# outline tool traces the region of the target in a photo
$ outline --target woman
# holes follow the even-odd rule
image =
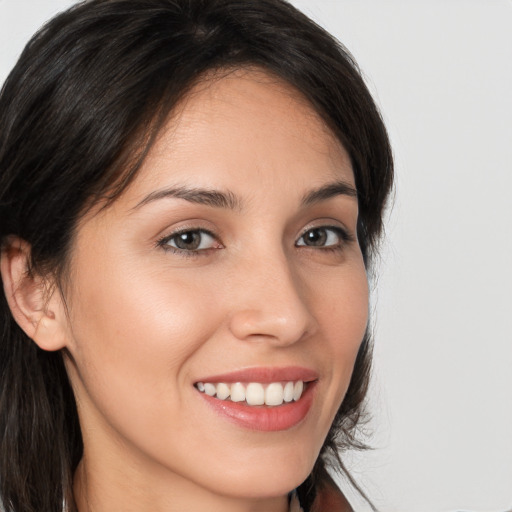
[[[370,358],[367,273],[382,227],[382,216],[392,179],[392,159],[385,128],[351,57],[324,31],[282,0],[93,0],[78,5],[54,19],[31,40],[5,84],[0,100],[0,217],[2,294],[0,483],[5,511],[74,511],[261,511],[312,510],[351,510],[326,469],[344,470],[336,450],[352,447],[368,382]]]

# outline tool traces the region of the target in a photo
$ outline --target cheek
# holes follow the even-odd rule
[[[369,295],[366,271],[362,262],[355,261],[336,273],[332,273],[328,279],[321,280],[314,286],[315,296],[313,300],[318,322],[322,330],[326,332],[330,347],[336,352],[349,354],[358,348],[364,334],[368,320],[368,305]]]
[[[82,380],[89,394],[97,394],[98,401],[107,400],[133,405],[135,410],[143,403],[147,405],[153,400],[158,401],[163,394],[174,396],[175,391],[187,376],[188,361],[211,335],[216,326],[215,313],[207,300],[204,288],[179,277],[174,273],[171,278],[161,273],[152,273],[144,269],[134,269],[130,264],[85,266],[78,270],[71,310],[71,319],[74,339],[70,350],[74,358]]]
[[[322,335],[322,351],[325,355],[324,363],[328,365],[325,372],[329,380],[329,392],[330,402],[333,406],[329,413],[333,417],[344,397],[349,385],[358,351],[366,331],[368,320],[368,285],[366,272],[362,261],[346,267],[337,277],[325,281],[322,286],[315,287],[317,291],[316,306],[316,316]]]

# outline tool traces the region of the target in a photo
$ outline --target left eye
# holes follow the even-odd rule
[[[213,235],[203,230],[189,230],[177,233],[163,240],[161,245],[166,245],[182,251],[198,251],[212,248],[216,246],[216,241]]]
[[[297,246],[320,247],[337,246],[345,239],[343,231],[339,228],[329,227],[320,227],[318,228],[314,228],[307,231],[300,237],[296,243]]]

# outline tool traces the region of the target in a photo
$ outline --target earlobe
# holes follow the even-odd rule
[[[5,295],[13,317],[26,334],[43,350],[54,351],[63,348],[66,344],[65,313],[62,306],[62,301],[58,291],[50,288],[48,282],[40,276],[30,272],[30,244],[15,236],[9,238],[7,243],[2,249],[0,260],[0,268]]]

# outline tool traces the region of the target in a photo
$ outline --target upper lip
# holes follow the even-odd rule
[[[318,372],[308,368],[297,366],[288,366],[286,367],[258,367],[248,368],[227,373],[212,375],[197,380],[197,382],[224,383],[247,382],[270,383],[284,381],[299,381],[310,382],[318,379]]]

